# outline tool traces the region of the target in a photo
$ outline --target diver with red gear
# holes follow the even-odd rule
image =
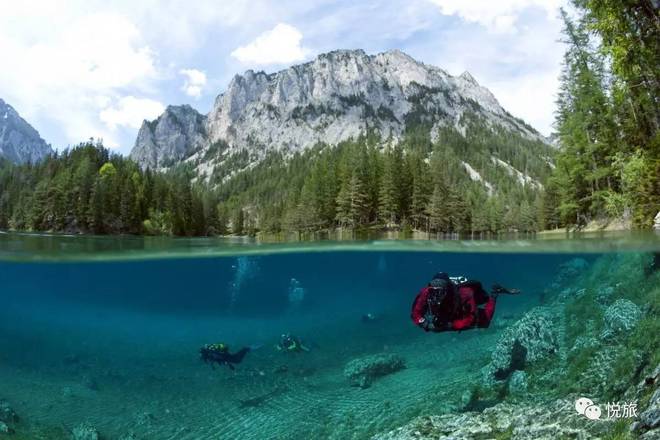
[[[411,317],[414,323],[426,331],[440,332],[445,331],[459,331],[474,328],[487,328],[490,324],[495,310],[496,302],[498,294],[519,294],[517,289],[507,289],[497,284],[493,286],[490,294],[485,291],[479,281],[469,280],[462,277],[450,278],[445,272],[436,274],[428,285],[420,290],[413,303]]]

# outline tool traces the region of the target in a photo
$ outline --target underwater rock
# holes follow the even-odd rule
[[[18,422],[19,418],[18,416],[8,403],[4,400],[0,400],[0,434],[11,434],[15,432],[10,425],[14,423]]]
[[[510,395],[515,396],[520,396],[526,394],[528,387],[527,374],[523,371],[518,370],[513,372],[510,377],[508,387],[508,391]]]
[[[660,438],[660,363],[651,374],[647,375],[637,387],[635,394],[638,396],[650,388],[653,392],[646,407],[642,411],[639,416],[639,420],[633,424],[630,430],[639,433],[644,432],[639,438],[648,439],[655,439]]]
[[[640,414],[640,420],[646,428],[656,428],[660,427],[660,388],[657,388],[650,400],[648,408]]]
[[[605,326],[601,334],[602,339],[608,339],[619,334],[632,330],[635,327],[641,316],[641,311],[638,306],[629,300],[625,299],[620,299],[616,301],[606,309],[603,319]]]
[[[3,422],[7,424],[14,423],[18,422],[19,418],[15,411],[12,408],[7,401],[0,399],[0,422]]]
[[[12,431],[7,424],[1,421],[0,422],[0,434],[8,434],[12,433]]]
[[[87,423],[83,423],[73,428],[71,435],[71,440],[99,440],[99,433],[94,427]]]
[[[349,380],[352,386],[358,386],[363,389],[369,387],[374,379],[391,374],[405,368],[405,363],[404,359],[397,355],[393,354],[377,354],[355,359],[349,362],[344,369],[344,374]]]
[[[491,362],[483,370],[485,385],[492,385],[499,381],[506,380],[514,371],[524,369],[526,363],[538,361],[556,353],[559,347],[556,327],[553,322],[553,315],[549,308],[538,307],[528,312],[518,321],[504,331],[491,356]]]
[[[601,438],[611,424],[607,420],[594,424],[584,423],[583,419],[575,416],[574,400],[558,400],[542,404],[516,405],[501,403],[480,412],[448,413],[443,415],[418,417],[408,424],[387,433],[373,436],[371,440],[472,440],[478,438],[488,439],[503,438],[514,440],[552,440],[569,438],[576,439],[592,439]]]

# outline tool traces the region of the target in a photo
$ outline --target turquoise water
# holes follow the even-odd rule
[[[25,438],[69,438],[71,429],[84,422],[96,427],[104,439],[254,439],[367,438],[403,425],[416,416],[460,410],[462,394],[474,384],[476,371],[487,362],[502,330],[527,311],[548,301],[553,281],[561,265],[578,256],[591,264],[607,251],[640,252],[640,242],[614,241],[578,245],[574,242],[448,243],[381,242],[280,245],[218,241],[151,242],[141,239],[42,237],[4,234],[0,246],[0,398],[9,402],[22,419],[14,428]],[[522,296],[501,296],[491,328],[455,333],[428,334],[413,326],[409,318],[411,301],[437,270],[481,280],[486,287],[496,282],[523,290]],[[366,389],[351,386],[344,374],[345,365],[356,357],[389,352],[405,358],[406,369],[379,379]],[[233,371],[226,367],[212,368],[199,360],[200,346],[223,341],[234,351],[244,346],[255,347]],[[284,331],[299,336],[311,350],[305,353],[281,353],[273,348]],[[364,323],[363,314],[372,313],[377,319]]]

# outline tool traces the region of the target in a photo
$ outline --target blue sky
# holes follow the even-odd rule
[[[563,47],[559,41],[561,25],[557,15],[563,0],[392,0],[338,1],[134,0],[101,1],[97,0],[23,1],[0,0],[0,51],[4,62],[0,74],[0,97],[12,105],[57,149],[94,137],[102,137],[107,145],[123,153],[129,153],[142,120],[156,118],[168,104],[189,104],[205,114],[234,75],[248,69],[276,71],[334,49],[364,49],[369,54],[397,48],[426,63],[436,65],[456,75],[466,70],[494,93],[503,106],[515,115],[523,118],[545,134],[550,134]]]

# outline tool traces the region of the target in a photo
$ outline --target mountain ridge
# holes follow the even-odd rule
[[[441,128],[450,126],[465,134],[464,115],[476,114],[493,127],[501,127],[528,139],[547,142],[536,130],[508,113],[488,89],[480,85],[468,71],[454,77],[441,68],[423,63],[398,50],[369,55],[359,50],[337,50],[319,55],[313,60],[272,73],[251,70],[235,75],[225,91],[217,96],[211,110],[205,115],[189,106],[169,106],[155,121],[144,121],[130,156],[145,168],[166,168],[185,161],[194,165],[199,175],[208,177],[223,166],[223,158],[242,150],[249,150],[255,162],[261,161],[268,151],[302,151],[320,143],[331,145],[374,131],[383,139],[389,139],[391,143],[398,143],[412,125],[426,124],[434,141]]]
[[[37,162],[52,152],[51,146],[45,142],[41,137],[38,131],[25,120],[19,114],[12,106],[0,98],[0,158],[4,158],[12,162],[16,163]]]

